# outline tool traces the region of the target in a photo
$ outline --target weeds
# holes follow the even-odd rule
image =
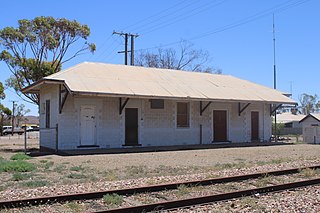
[[[118,206],[122,204],[123,200],[123,197],[117,194],[107,194],[103,196],[103,200],[105,204],[106,203],[108,205],[114,205]]]
[[[0,172],[30,172],[36,169],[35,165],[31,163],[19,160],[15,161],[5,161],[1,162],[0,167]]]
[[[219,163],[215,164],[215,168],[220,169],[229,169],[236,168],[238,169],[243,168],[249,166],[243,162],[239,162],[237,163],[229,163],[221,164]]]
[[[265,175],[264,177],[257,179],[257,180],[254,185],[258,187],[263,187],[268,185],[268,184],[272,183],[274,177],[269,175]]]
[[[86,169],[80,165],[81,166],[76,166],[70,167],[70,171],[83,171]]]
[[[19,181],[26,180],[31,178],[31,174],[19,173],[14,173],[12,176],[11,180],[14,181]]]
[[[320,170],[318,169],[313,169],[308,168],[300,170],[300,174],[301,174],[305,177],[312,177],[317,175],[320,174]]]
[[[110,170],[110,171],[105,172],[105,180],[108,181],[114,181],[118,180],[118,177],[114,171]]]
[[[126,166],[126,172],[127,172],[129,176],[137,177],[138,176],[143,176],[147,174],[146,170],[147,172],[147,170],[146,166]]]
[[[28,160],[32,158],[31,157],[23,153],[18,153],[16,154],[12,156],[11,156],[10,160],[22,160],[20,161],[24,160]]]
[[[73,179],[83,179],[87,177],[83,174],[73,173],[69,173],[71,174],[67,175],[68,178]]]
[[[178,190],[177,193],[179,196],[183,196],[187,194],[191,191],[190,187],[187,186],[183,184],[181,185],[179,185],[177,189]]]
[[[50,184],[46,181],[27,181],[29,182],[25,182],[21,184],[26,187],[33,188],[41,187],[49,185]]]
[[[44,160],[42,161],[43,162],[39,161],[43,164],[39,165],[43,168],[45,169],[43,170],[47,170],[51,168],[49,167],[51,167],[55,164],[54,163],[53,161],[48,161]]]
[[[53,171],[61,174],[66,168],[66,166],[64,165],[57,165],[53,170]]]
[[[70,203],[66,203],[67,208],[71,210],[71,212],[76,212],[74,213],[82,212],[83,210],[83,208],[79,203],[75,202],[68,202]]]

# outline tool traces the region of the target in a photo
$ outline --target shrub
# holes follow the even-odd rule
[[[121,205],[123,201],[123,197],[117,194],[113,193],[114,194],[107,194],[103,196],[103,200],[106,204],[111,205],[117,205],[117,206]]]
[[[6,172],[29,172],[34,170],[37,168],[34,165],[34,164],[27,162],[19,160],[17,161],[7,161],[1,162],[0,167],[0,173],[1,171]]]
[[[66,168],[66,166],[64,165],[58,165],[52,170],[58,173],[62,173]]]
[[[12,179],[10,180],[17,181],[26,180],[30,178],[31,176],[30,174],[20,173],[15,173],[12,175]]]
[[[12,156],[11,157],[10,159],[13,160],[27,160],[31,159],[31,157],[23,153],[18,153]]]
[[[70,170],[73,171],[83,171],[84,170],[84,166],[83,168],[80,164],[80,166],[76,166],[70,167]]]
[[[74,173],[70,173],[67,177],[73,179],[82,179],[87,177],[83,174]]]

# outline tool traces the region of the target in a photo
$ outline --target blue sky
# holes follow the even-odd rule
[[[26,1],[21,0],[5,1],[1,3],[0,24],[1,29],[7,26],[16,26],[19,19],[32,19],[37,16],[52,16],[58,18],[65,18],[78,20],[81,24],[87,24],[91,29],[89,40],[97,45],[97,52],[93,55],[89,54],[83,55],[65,64],[63,69],[84,61],[93,61],[123,64],[123,55],[116,52],[123,49],[123,39],[117,35],[111,36],[113,30],[141,34],[135,41],[135,49],[144,49],[163,46],[173,48],[179,48],[179,41],[183,39],[192,42],[195,48],[208,51],[211,59],[208,65],[222,69],[223,74],[227,74],[255,82],[273,88],[272,12],[275,14],[276,28],[277,88],[282,91],[290,92],[290,85],[292,85],[293,98],[297,101],[300,94],[304,93],[313,94],[319,93],[318,88],[320,60],[320,30],[319,25],[320,15],[319,11],[320,1],[314,0],[178,0],[149,1],[145,0],[132,1],[72,0],[39,1],[33,0]],[[17,100],[31,110],[30,114],[37,115],[37,106],[23,102],[11,89],[6,89],[7,98],[1,102],[10,107],[10,100]],[[11,74],[4,63],[0,61],[0,81],[4,82]]]

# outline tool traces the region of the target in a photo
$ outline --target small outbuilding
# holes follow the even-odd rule
[[[318,113],[311,113],[307,115],[299,122],[302,124],[303,134],[303,139],[305,143],[319,144],[320,142],[320,114]]]
[[[236,142],[269,141],[271,136],[272,113],[283,104],[294,104],[296,102],[276,90],[244,80],[227,75],[214,74],[120,65],[85,62],[44,78],[23,90],[24,93],[35,93],[40,94],[40,147],[44,150],[66,150],[101,149],[142,146],[162,146],[208,144],[222,142]]]
[[[286,113],[277,114],[277,123],[283,124],[283,128],[280,129],[280,135],[301,135],[302,133],[302,125],[300,122],[305,116],[305,115],[289,112],[284,112]]]

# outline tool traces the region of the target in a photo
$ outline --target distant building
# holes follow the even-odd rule
[[[300,124],[302,124],[303,134],[303,138],[305,143],[315,143],[319,144],[320,142],[320,114],[318,113],[311,113],[306,116],[300,121]]]
[[[289,134],[297,135],[301,135],[302,133],[302,125],[303,124],[299,123],[305,116],[305,115],[298,114],[294,114],[291,112],[284,112],[286,113],[278,114],[277,115],[277,123],[280,123],[284,125],[284,128],[280,130],[280,135],[291,135]]]

